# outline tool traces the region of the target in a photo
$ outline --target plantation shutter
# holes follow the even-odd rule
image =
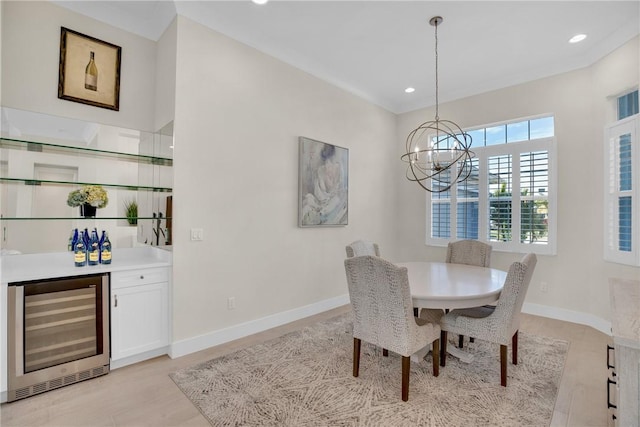
[[[639,120],[637,115],[623,120],[607,128],[605,144],[605,220],[604,229],[605,241],[604,256],[605,260],[623,264],[640,266],[640,253],[638,245],[640,214],[638,208],[639,198],[638,194],[640,162],[639,156],[638,127]]]
[[[548,243],[547,222],[548,222],[549,168],[549,152],[546,150],[520,154],[520,180],[521,210],[520,208],[521,222],[520,239],[521,243]]]
[[[513,179],[512,178],[512,155],[500,155],[488,157],[488,179],[489,201],[489,231],[488,240],[498,242],[507,242],[512,240]]]

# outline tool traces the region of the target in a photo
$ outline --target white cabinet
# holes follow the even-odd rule
[[[614,412],[615,418],[615,425],[627,427],[640,427],[640,321],[640,281],[617,279],[611,278],[610,282],[612,318],[612,329],[615,357],[616,385],[613,400],[616,407]]]
[[[167,353],[169,342],[170,323],[169,318],[169,293],[170,269],[165,267],[113,272],[111,276],[111,359],[112,367],[116,368]]]
[[[111,328],[111,369],[169,353],[171,333],[171,292],[172,252],[151,246],[120,248],[113,251],[112,263],[80,268],[74,267],[72,255],[68,252],[10,255],[0,255],[0,403],[6,402],[8,396],[7,389],[7,314],[8,283],[46,280],[52,278],[71,277],[97,273],[108,273],[110,277],[110,291],[109,300]],[[114,308],[116,297],[118,302]]]

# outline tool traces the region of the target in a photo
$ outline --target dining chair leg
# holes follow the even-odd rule
[[[459,335],[458,346],[461,350],[463,347],[464,336],[463,335]]]
[[[512,363],[517,366],[518,360],[517,354],[518,350],[518,331],[516,331],[513,336],[512,339]]]
[[[359,339],[354,337],[353,363],[353,375],[354,377],[358,377],[359,373],[359,364],[360,356],[361,340]]]
[[[383,348],[383,355],[384,357],[388,357],[388,349]]]
[[[500,352],[501,374],[501,385],[504,387],[508,386],[507,385],[507,346],[505,345],[500,345]]]
[[[410,357],[402,356],[402,400],[406,402],[408,400],[409,388],[410,361]]]
[[[469,340],[470,343],[474,343],[474,340],[476,340],[472,337],[470,337]]]
[[[447,332],[445,331],[441,331],[441,335],[440,342],[441,340],[440,362],[440,366],[445,367],[446,363],[446,357],[447,337]]]
[[[436,339],[432,344],[432,358],[433,370],[433,374],[435,377],[439,376],[439,364],[440,348],[439,344],[440,340]]]

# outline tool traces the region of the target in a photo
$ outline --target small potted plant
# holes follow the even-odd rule
[[[108,196],[106,190],[105,191],[101,185],[84,185],[79,189],[71,191],[68,196],[67,202],[68,206],[75,207],[80,207],[81,215],[87,217],[94,217],[96,213],[96,209],[106,207],[108,203]]]
[[[124,205],[125,209],[125,214],[127,218],[128,223],[131,225],[137,225],[138,215],[138,206],[136,200],[127,200],[129,201],[125,201]]]

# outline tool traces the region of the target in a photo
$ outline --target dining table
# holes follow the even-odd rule
[[[414,307],[447,310],[475,307],[497,303],[508,272],[497,269],[463,264],[423,261],[395,263],[398,266],[407,268],[410,290]],[[473,359],[470,354],[453,346],[448,346],[448,353],[464,362],[470,363]],[[441,364],[445,359],[441,357]]]

